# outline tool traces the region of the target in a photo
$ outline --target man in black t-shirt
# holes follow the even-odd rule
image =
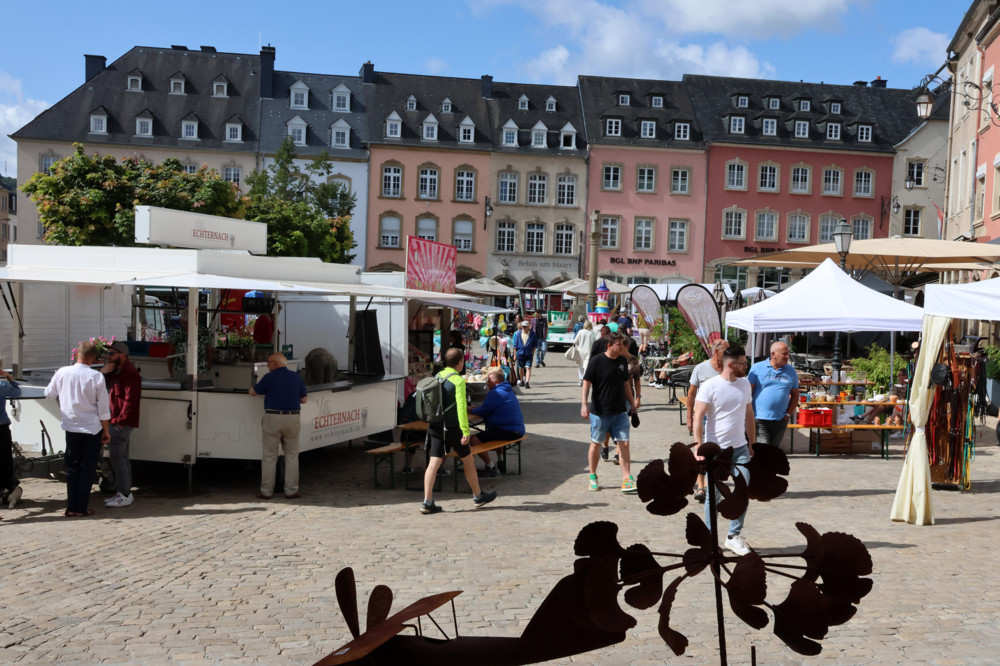
[[[602,443],[606,435],[614,437],[618,444],[623,478],[621,489],[624,493],[636,493],[635,481],[630,472],[629,433],[629,411],[635,413],[638,407],[635,403],[629,379],[628,364],[623,352],[627,349],[627,337],[615,332],[608,339],[606,352],[591,357],[584,375],[581,402],[581,416],[591,422],[591,442],[588,453],[590,491],[600,490],[596,472]],[[593,388],[593,405],[587,406],[592,386]]]

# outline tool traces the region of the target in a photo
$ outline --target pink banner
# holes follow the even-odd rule
[[[632,289],[631,300],[638,316],[638,328],[652,329],[658,325],[662,325],[663,336],[666,336],[666,324],[664,320],[664,312],[656,292],[651,287],[640,285]],[[661,340],[655,340],[658,344]]]
[[[698,284],[689,284],[681,288],[677,294],[677,307],[698,338],[708,355],[711,343],[721,338],[721,322],[718,306],[714,300],[712,293]]]
[[[454,246],[418,238],[414,236],[407,236],[406,287],[444,293],[455,293],[457,251]]]

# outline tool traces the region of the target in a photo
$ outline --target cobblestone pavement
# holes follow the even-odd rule
[[[445,512],[431,517],[418,514],[419,492],[372,488],[371,462],[358,447],[339,446],[302,456],[302,500],[255,500],[258,473],[254,465],[199,461],[191,494],[180,466],[139,465],[135,505],[107,510],[95,491],[92,519],[63,519],[64,486],[54,481],[26,479],[23,503],[15,510],[1,510],[0,663],[221,663],[308,664],[350,639],[332,591],[336,572],[346,564],[355,567],[362,610],[370,588],[381,582],[394,590],[397,609],[423,595],[453,589],[465,590],[455,601],[460,629],[466,635],[517,636],[551,587],[573,568],[572,542],[582,526],[599,519],[617,522],[622,543],[644,542],[661,551],[682,549],[684,513],[666,518],[648,515],[637,498],[619,492],[620,469],[601,463],[602,492],[588,492],[584,466],[588,428],[580,417],[576,373],[559,354],[550,354],[550,366],[537,371],[521,398],[528,424],[523,473],[484,481],[501,495],[493,505],[474,511],[469,493],[437,493]],[[1000,587],[991,579],[998,563],[996,494],[1000,489],[1000,458],[991,421],[981,432],[972,493],[934,492],[936,526],[921,527],[892,523],[888,516],[902,461],[901,440],[893,440],[891,462],[870,453],[816,457],[805,454],[801,435],[791,461],[790,489],[781,499],[751,505],[745,533],[753,548],[772,553],[805,545],[793,523],[806,520],[819,530],[852,532],[866,543],[874,559],[874,589],[848,624],[830,629],[819,657],[804,659],[787,649],[768,629],[755,631],[729,617],[726,626],[730,663],[749,663],[752,645],[759,664],[996,663],[1000,636]],[[687,654],[676,658],[658,637],[656,611],[632,611],[639,623],[623,644],[573,658],[581,663],[719,663],[710,578],[705,573],[681,586],[671,624],[691,638]],[[634,473],[687,434],[665,392],[646,387],[641,427],[633,431]],[[772,589],[772,602],[785,595]]]

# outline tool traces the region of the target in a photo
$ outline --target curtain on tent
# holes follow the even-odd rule
[[[891,520],[921,525],[933,525],[934,521],[931,500],[931,484],[927,442],[925,427],[928,421],[935,388],[929,388],[931,370],[935,364],[950,323],[951,318],[929,315],[923,317],[922,343],[911,387],[909,405],[910,417],[915,429],[907,453],[890,514]]]

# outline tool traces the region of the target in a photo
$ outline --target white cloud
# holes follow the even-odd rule
[[[947,56],[947,48],[950,40],[945,34],[935,33],[924,27],[906,29],[893,38],[894,49],[891,60],[898,63],[910,63],[932,66],[940,65]]]
[[[791,37],[806,29],[835,30],[840,28],[840,18],[853,5],[862,4],[863,0],[743,0],[739,2],[727,0],[636,0],[635,10],[660,20],[664,29],[676,34],[696,33],[701,34],[714,34],[762,39],[777,37]]]
[[[7,136],[22,127],[51,105],[46,102],[25,97],[22,89],[21,82],[0,70],[0,174],[7,176],[16,176],[16,144]]]
[[[430,75],[440,75],[448,69],[448,62],[439,58],[429,58],[424,63],[424,68]]]

